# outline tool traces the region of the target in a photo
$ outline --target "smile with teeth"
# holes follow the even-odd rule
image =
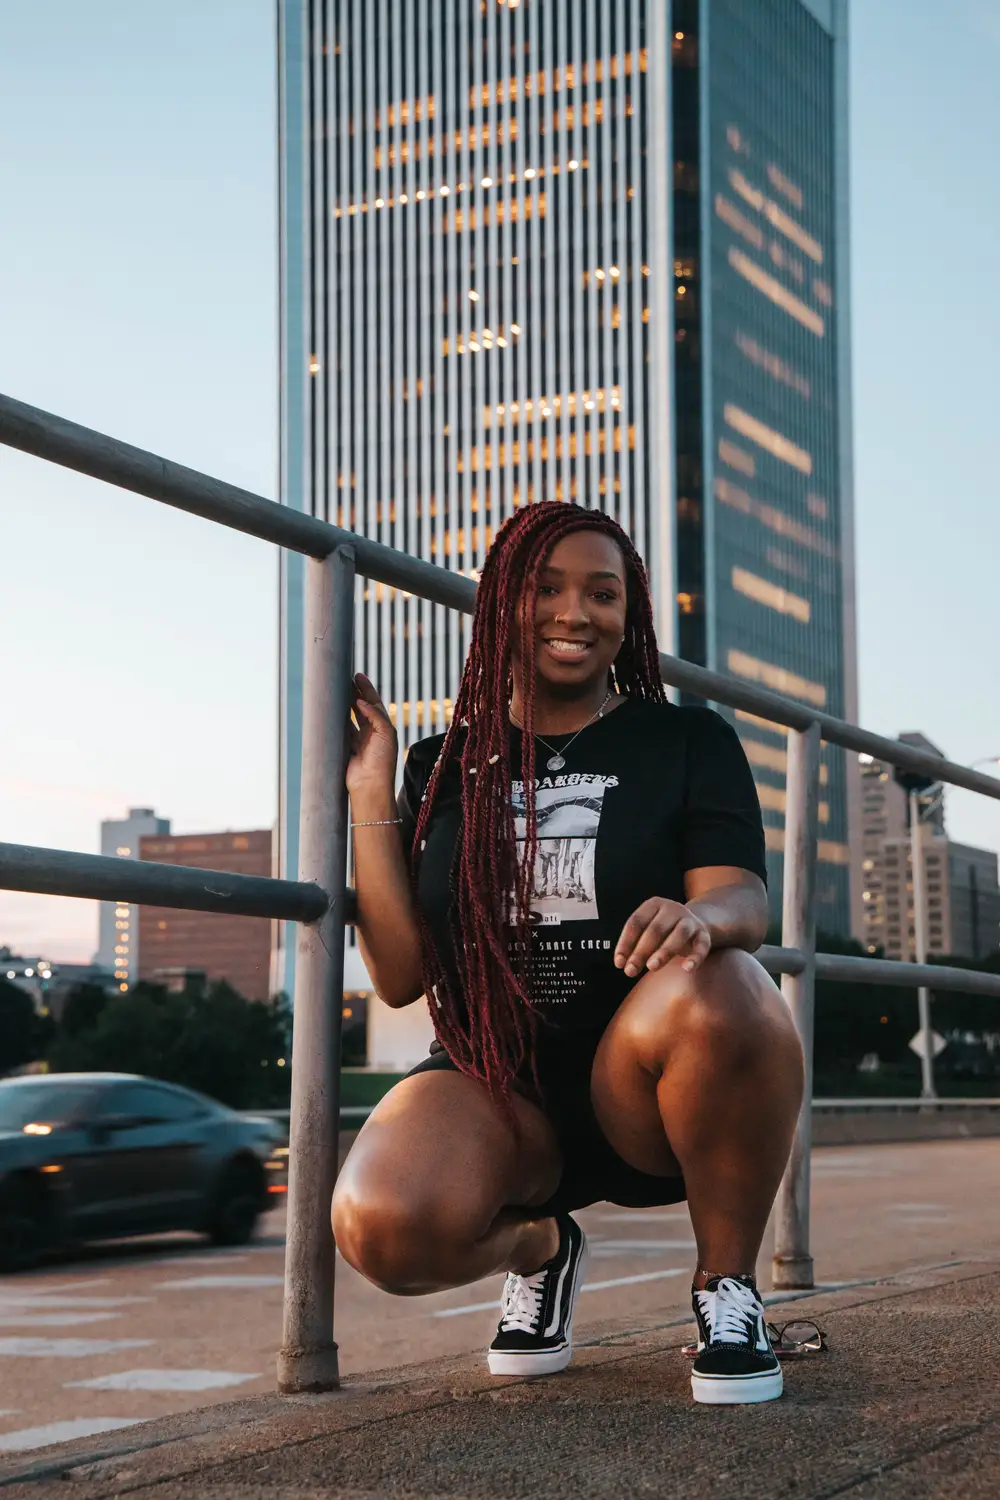
[[[545,644],[552,650],[561,654],[568,654],[581,655],[591,648],[589,642],[558,638],[546,640]]]

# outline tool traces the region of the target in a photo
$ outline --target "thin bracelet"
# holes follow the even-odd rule
[[[395,819],[362,821],[358,822],[352,822],[349,826],[353,828],[367,826],[390,826],[401,825],[403,821],[400,817]]]

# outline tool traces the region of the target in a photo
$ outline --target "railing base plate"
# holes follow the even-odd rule
[[[280,1350],[277,1357],[277,1383],[278,1393],[287,1395],[324,1392],[338,1389],[340,1384],[338,1347],[335,1342],[327,1346],[311,1350]]]
[[[774,1290],[809,1290],[815,1287],[813,1258],[807,1255],[799,1257],[775,1257],[772,1263],[772,1275]]]

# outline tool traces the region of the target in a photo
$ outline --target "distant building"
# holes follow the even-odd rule
[[[892,767],[872,758],[862,758],[862,865],[863,929],[859,935],[870,952],[881,948],[888,959],[908,960],[915,955],[913,883],[907,795],[894,779]],[[925,928],[928,955],[983,958],[1000,947],[1000,894],[997,853],[957,844],[947,838],[943,799],[921,824],[920,842],[924,866]],[[944,753],[921,733],[904,733],[899,740],[933,754]]]
[[[113,972],[121,991],[127,991],[139,972],[138,932],[137,909],[125,902],[101,902],[99,910],[99,946],[94,958],[94,963]],[[140,838],[150,835],[170,834],[170,820],[158,817],[150,808],[132,808],[125,819],[105,820],[101,825],[101,855],[126,859],[138,859]]]
[[[248,999],[266,999],[269,995],[272,924],[269,919],[143,906],[139,912],[140,978],[180,989],[186,979],[206,978],[209,982],[224,979]],[[257,831],[144,837],[139,841],[140,857],[155,862],[269,877],[272,872],[272,831]]]
[[[1000,949],[1000,889],[997,853],[951,842],[949,846],[949,881],[951,912],[952,954],[982,959]]]
[[[837,715],[856,718],[851,407],[846,0],[632,0],[626,5],[460,3],[424,8],[391,0],[347,0],[330,10],[311,0],[279,0],[281,502],[474,578],[497,528],[524,504],[571,499],[618,517],[649,565],[660,648]],[[448,724],[469,639],[469,618],[372,581],[356,590],[355,659],[376,681],[405,747]],[[296,878],[302,729],[303,558],[283,554],[280,631],[279,869]],[[849,784],[842,750],[824,745],[817,895],[821,928],[849,930]],[[780,912],[788,734],[780,726],[741,712],[734,716],[761,791],[773,908]],[[282,984],[291,989],[295,943],[285,941]]]
[[[30,995],[38,1011],[51,1013],[59,1020],[70,991],[78,985],[87,984],[109,991],[119,989],[112,970],[100,965],[54,962],[42,956],[27,956],[14,954],[9,947],[0,947],[0,978],[17,985]]]

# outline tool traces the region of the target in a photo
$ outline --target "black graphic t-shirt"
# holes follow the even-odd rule
[[[765,878],[764,841],[759,803],[749,766],[735,730],[714,710],[630,700],[586,729],[566,751],[565,764],[557,772],[546,769],[552,753],[536,738],[537,849],[534,880],[534,1001],[540,1015],[558,1030],[582,1031],[603,1028],[637,980],[614,967],[614,950],[624,924],[641,903],[654,895],[684,902],[684,872],[701,866],[736,865]],[[444,963],[453,949],[450,921],[455,902],[453,879],[460,818],[460,766],[451,763],[439,788],[419,869],[417,897]],[[399,800],[404,846],[410,853],[421,799],[443,743],[440,734],[415,743],[408,753]],[[515,826],[519,839],[525,836],[523,781],[513,781]],[[521,765],[521,733],[511,729],[511,766],[515,778]],[[556,750],[567,745],[572,736],[545,736]]]

